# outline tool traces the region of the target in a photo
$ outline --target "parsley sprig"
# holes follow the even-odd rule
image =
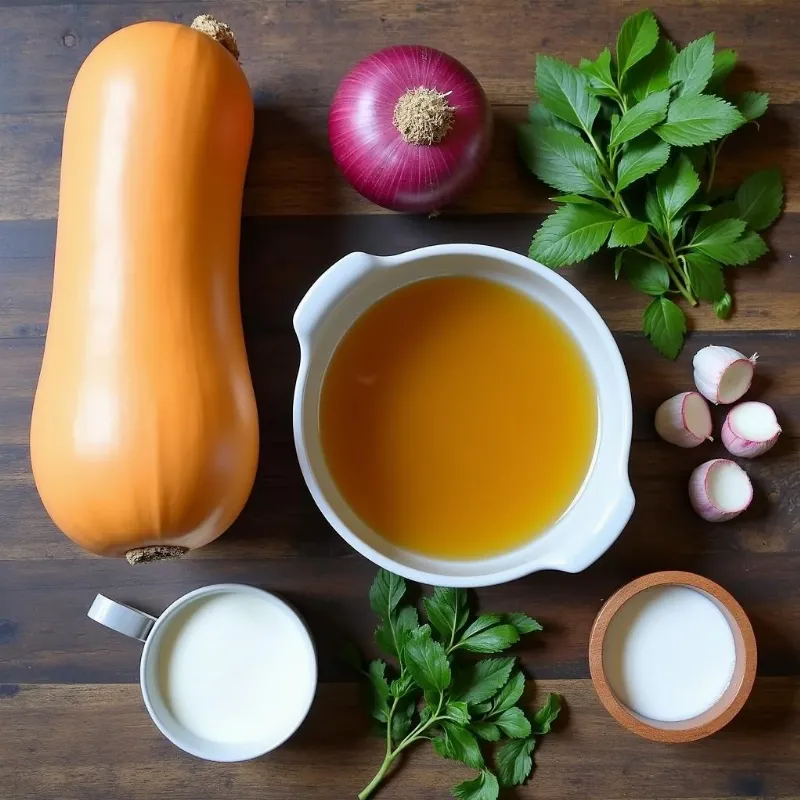
[[[711,302],[718,317],[726,320],[732,312],[732,298],[726,289],[723,268],[749,264],[769,250],[759,233],[775,222],[783,203],[783,183],[777,168],[752,174],[735,192],[714,187],[718,157],[728,136],[746,123],[755,121],[766,112],[769,98],[766,93],[748,92],[733,97],[725,92],[725,81],[737,62],[735,50],[714,50],[713,32],[680,49],[659,34],[658,21],[648,9],[625,19],[618,36],[614,54],[606,47],[595,60],[582,59],[578,68],[546,55],[537,55],[536,82],[539,102],[530,106],[528,122],[520,127],[519,144],[524,161],[537,177],[564,194],[551,198],[562,206],[545,220],[533,238],[529,256],[555,269],[587,259],[605,245],[616,250],[615,277],[624,276],[633,287],[652,297],[643,315],[643,330],[660,353],[674,360],[683,346],[687,319],[676,297],[695,307],[700,299]]]
[[[531,718],[518,704],[525,690],[526,680],[513,657],[486,658],[478,661],[461,661],[461,653],[495,654],[508,649],[524,635],[543,630],[539,624],[525,614],[483,614],[473,619],[465,590],[438,587],[422,602],[428,622],[421,625],[417,609],[411,604],[401,604],[407,591],[404,579],[381,569],[370,590],[370,605],[381,621],[374,635],[378,646],[396,661],[395,669],[382,660],[373,660],[362,670],[368,687],[372,717],[382,726],[386,744],[384,759],[372,781],[358,794],[359,800],[368,799],[385,778],[396,759],[411,745],[427,739],[440,756],[461,762],[478,771],[476,776],[453,787],[452,794],[459,800],[497,800],[501,787],[520,785],[528,779],[533,768],[532,753],[538,736],[548,733],[561,708],[560,697],[553,693]],[[501,743],[495,752],[494,769],[487,765],[480,742]]]

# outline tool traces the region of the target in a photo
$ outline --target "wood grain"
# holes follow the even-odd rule
[[[67,685],[7,685],[0,697],[4,737],[18,742],[14,751],[0,763],[0,780],[9,798],[57,797],[61,800],[172,800],[176,797],[298,800],[313,797],[350,798],[370,780],[380,761],[382,742],[369,734],[357,689],[349,684],[322,686],[309,718],[297,737],[283,749],[253,763],[228,765],[202,763],[173,748],[149,723],[136,685]],[[588,680],[540,681],[538,692],[559,691],[569,705],[563,721],[536,751],[537,769],[529,786],[518,797],[545,797],[551,800],[646,798],[657,800],[731,800],[743,797],[798,799],[795,756],[800,745],[799,680],[795,678],[758,679],[750,704],[723,733],[693,745],[665,746],[646,742],[623,730],[603,711]],[[445,788],[470,775],[466,768],[437,758],[425,743],[409,753],[398,774],[378,796],[387,800],[441,800],[449,795]],[[108,747],[109,730],[113,730],[114,747]],[[751,745],[755,736],[761,744],[756,752]]]
[[[332,161],[327,136],[327,108],[291,108],[275,104],[258,106],[255,136],[244,201],[245,216],[323,215],[362,214],[383,215],[391,213],[368,202],[347,185]],[[63,113],[0,114],[0,139],[4,144],[4,179],[0,186],[0,220],[47,219],[56,216]],[[542,184],[526,171],[516,154],[516,130],[527,114],[525,107],[494,105],[495,135],[489,161],[473,187],[451,207],[445,209],[446,214],[511,214],[549,211],[552,207],[547,198],[558,193]],[[756,170],[777,165],[785,172],[788,193],[787,210],[800,211],[800,156],[794,144],[800,132],[800,104],[772,106],[758,128],[752,124],[733,134],[719,158],[718,185],[733,185]]]
[[[376,568],[349,549],[324,521],[303,484],[292,444],[290,403],[298,356],[290,313],[317,275],[354,249],[384,255],[445,241],[479,242],[525,252],[552,193],[525,172],[515,153],[515,131],[531,101],[534,56],[541,51],[575,62],[612,42],[621,19],[641,6],[631,0],[239,0],[34,0],[0,0],[0,586],[0,798],[12,800],[223,800],[327,800],[353,797],[377,767],[382,743],[372,738],[350,672],[337,657],[343,640],[375,653],[367,592]],[[519,654],[540,689],[563,692],[569,710],[539,752],[533,783],[509,797],[566,800],[800,799],[800,288],[800,67],[795,44],[800,17],[797,0],[661,0],[656,11],[671,36],[682,43],[714,30],[720,47],[737,47],[742,65],[733,75],[734,88],[770,91],[772,104],[767,117],[732,136],[721,156],[719,181],[727,185],[760,168],[780,164],[787,182],[787,213],[768,236],[773,253],[754,266],[730,271],[738,308],[725,324],[702,307],[690,314],[693,333],[677,363],[657,358],[639,332],[644,298],[614,278],[603,260],[563,272],[599,310],[616,335],[630,376],[635,410],[630,472],[638,504],[632,520],[610,552],[583,574],[544,573],[477,593],[475,600],[485,610],[527,610],[546,626]],[[28,461],[28,425],[49,310],[62,127],[69,89],[80,64],[94,45],[119,26],[145,19],[187,20],[209,10],[235,27],[257,103],[256,136],[245,196],[241,275],[243,318],[260,413],[262,457],[253,495],[240,518],[223,538],[181,562],[140,567],[84,554],[55,529],[38,500]],[[98,590],[156,614],[183,592],[220,581],[252,583],[282,593],[302,610],[318,643],[322,684],[310,718],[295,740],[268,758],[241,766],[201,763],[173,748],[150,724],[136,685],[140,645],[90,622],[84,613]],[[602,709],[588,680],[587,639],[595,614],[610,594],[630,579],[660,569],[685,569],[706,575],[732,592],[753,621],[759,648],[759,676],[751,701],[728,729],[704,742],[677,748],[654,745],[626,733]],[[489,166],[464,198],[436,220],[388,214],[354,194],[333,167],[327,142],[326,110],[340,77],[363,55],[399,41],[429,44],[458,56],[481,80],[494,106],[497,131]],[[685,482],[697,462],[724,453],[719,442],[686,452],[659,442],[652,427],[653,410],[665,397],[691,386],[691,355],[709,342],[761,354],[753,396],[776,406],[785,435],[769,455],[746,465],[756,486],[756,501],[745,515],[721,526],[704,523],[687,506]],[[414,753],[378,798],[439,800],[468,772],[423,750]]]

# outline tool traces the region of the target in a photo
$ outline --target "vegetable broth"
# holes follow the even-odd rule
[[[591,375],[580,349],[564,326],[547,310],[527,296],[507,286],[479,278],[450,276],[424,280],[402,288],[379,300],[352,325],[336,348],[322,383],[319,419],[322,448],[332,477],[349,506],[372,529],[393,544],[430,556],[461,559],[478,558],[507,551],[544,532],[565,512],[582,485],[593,455],[597,428],[597,396]]]

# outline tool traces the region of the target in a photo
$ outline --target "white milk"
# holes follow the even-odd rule
[[[677,721],[689,719],[704,712],[720,699],[730,683],[735,667],[735,645],[732,631],[721,609],[704,594],[685,586],[663,586],[643,591],[624,604],[612,619],[605,638],[603,660],[607,678],[618,699],[639,715],[657,721]]]
[[[269,598],[234,592],[209,595],[194,601],[178,614],[165,631],[158,655],[159,688],[167,707],[180,725],[200,738],[219,743],[232,744],[261,741],[266,746],[278,743],[291,734],[306,711],[314,684],[314,655],[310,644],[296,618],[282,606]]]

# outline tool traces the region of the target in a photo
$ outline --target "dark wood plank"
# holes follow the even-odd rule
[[[290,108],[281,99],[258,107],[254,142],[245,194],[245,216],[279,216],[303,214],[382,214],[389,213],[358,195],[338,173],[330,153],[327,136],[327,112],[325,108]],[[4,179],[0,186],[0,220],[56,217],[61,141],[64,117],[62,113],[0,114],[0,139],[4,146]],[[529,175],[517,157],[515,137],[518,124],[525,119],[526,112],[523,106],[497,105],[494,109],[496,131],[490,159],[474,186],[446,212],[483,214],[540,212],[551,209],[547,198],[555,193]],[[779,165],[787,178],[789,211],[800,211],[800,156],[794,144],[800,131],[800,104],[773,106],[758,127],[750,125],[733,135],[720,155],[718,181],[723,186],[762,168]]]
[[[434,219],[393,215],[374,217],[357,216],[293,217],[245,220],[242,237],[241,276],[244,326],[248,335],[259,335],[265,330],[288,329],[293,309],[316,278],[329,266],[349,252],[358,251],[387,255],[422,246],[459,241],[493,245],[524,253],[542,216],[501,214],[486,216],[444,216]],[[800,269],[795,266],[793,255],[800,251],[800,214],[787,214],[767,236],[773,251],[754,265],[726,271],[736,299],[736,312],[729,321],[718,320],[707,303],[690,311],[691,326],[697,331],[780,330],[800,329]],[[51,221],[0,223],[0,338],[45,335],[52,282],[55,222]],[[614,331],[640,332],[642,312],[648,300],[623,281],[614,282],[610,259],[605,256],[560,272],[586,295]]]
[[[0,779],[7,797],[49,800],[173,800],[180,799],[305,800],[312,797],[351,798],[370,780],[380,761],[382,741],[370,735],[357,690],[352,685],[322,686],[310,716],[295,739],[275,753],[252,763],[227,765],[200,762],[172,747],[148,721],[136,685],[88,685],[80,687],[11,685],[0,696],[4,736],[17,744],[0,763]],[[567,699],[568,715],[536,750],[537,769],[529,786],[518,797],[545,797],[551,800],[647,798],[654,800],[730,800],[747,797],[799,799],[795,756],[800,746],[799,679],[758,680],[750,703],[726,731],[711,739],[684,747],[655,746],[626,732],[608,718],[588,681],[540,681],[539,692],[557,691]],[[425,744],[410,750],[404,763],[378,796],[386,800],[443,800],[448,786],[470,775],[466,768],[437,758]]]
[[[600,11],[585,2],[545,3],[515,0],[464,3],[457,0],[241,0],[204,4],[168,0],[164,2],[43,4],[24,3],[5,9],[0,37],[4,77],[0,92],[0,112],[13,113],[63,111],[74,75],[93,45],[121,26],[148,19],[169,19],[187,22],[204,7],[225,18],[238,35],[243,62],[258,100],[291,107],[327,106],[341,77],[359,58],[396,42],[427,44],[444,50],[463,61],[476,75],[496,104],[526,104],[529,100],[536,51],[546,52],[576,63],[613,43],[622,20],[635,8],[625,0],[605,0]],[[657,10],[669,34],[683,43],[715,30],[720,47],[736,47],[746,68],[739,76],[740,85],[752,85],[754,79],[780,103],[797,101],[800,70],[795,54],[794,33],[800,23],[800,9],[790,0],[769,0],[743,5],[733,14],[721,1],[688,4],[682,0],[662,0]]]

